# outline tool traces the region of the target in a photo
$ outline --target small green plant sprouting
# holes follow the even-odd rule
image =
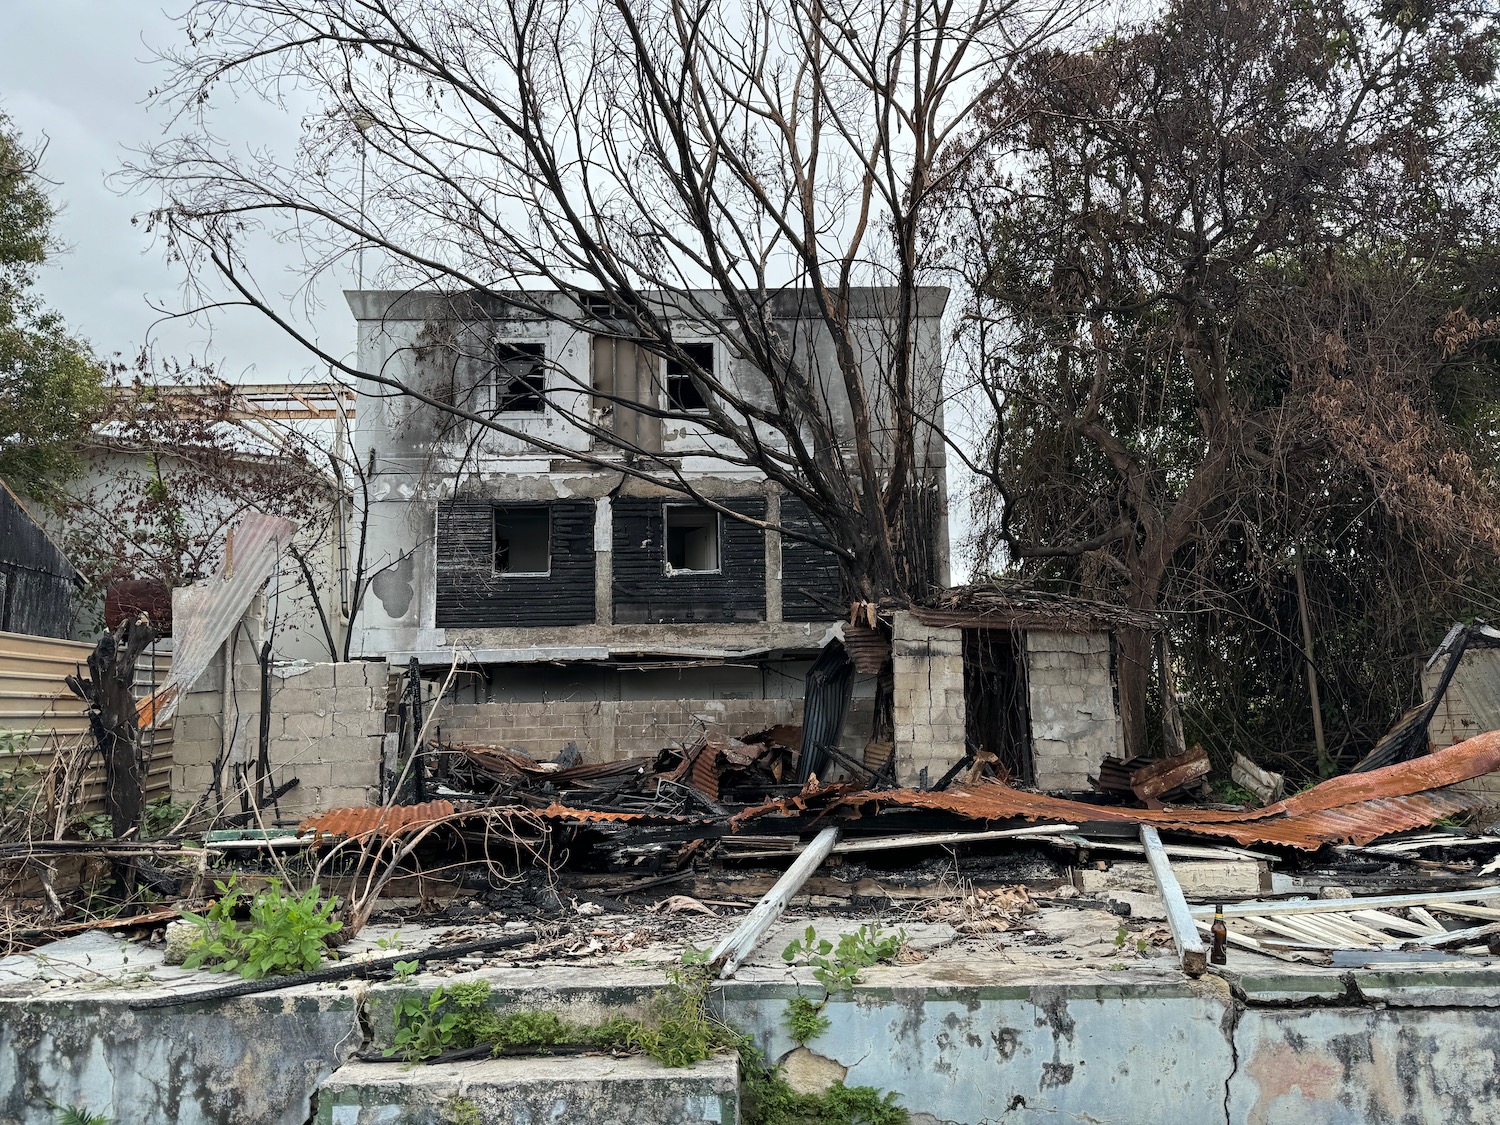
[[[1114,947],[1117,951],[1123,949],[1127,941],[1128,935],[1128,931],[1124,925],[1120,924],[1114,937]]]
[[[897,1095],[862,1086],[847,1087],[838,1082],[823,1094],[797,1094],[744,1036],[711,1016],[705,998],[712,979],[701,959],[686,955],[684,967],[668,972],[668,985],[653,1000],[647,1021],[616,1016],[595,1025],[574,1024],[548,1011],[518,1010],[501,1013],[489,1007],[490,987],[483,980],[440,987],[425,996],[404,997],[397,1005],[395,1045],[386,1051],[387,1056],[399,1053],[414,1063],[452,1049],[487,1044],[498,1054],[508,1048],[545,1048],[567,1044],[614,1051],[637,1050],[668,1066],[688,1066],[725,1047],[739,1052],[746,1102],[744,1125],[909,1125],[909,1113],[896,1103]],[[473,1125],[467,1100],[455,1097],[442,1107],[450,1125]]]
[[[823,1004],[813,1002],[806,997],[798,995],[789,1001],[783,1014],[783,1020],[793,1040],[799,1045],[803,1045],[827,1031],[831,1022],[822,1012]]]
[[[1138,956],[1144,956],[1148,948],[1148,943],[1146,938],[1143,937],[1136,940],[1136,951]]]
[[[111,1125],[109,1118],[101,1114],[93,1114],[85,1109],[75,1106],[61,1106],[53,1104],[52,1108],[56,1111],[56,1125]]]
[[[400,951],[404,947],[404,943],[399,930],[389,935],[380,938],[376,940],[375,945],[382,950]]]
[[[802,939],[795,939],[782,951],[782,959],[788,963],[802,963],[814,966],[814,977],[830,991],[847,988],[859,982],[861,971],[869,966],[894,958],[906,942],[905,930],[882,936],[878,925],[862,925],[857,931],[841,934],[837,944],[818,937],[813,926],[808,926]]]
[[[449,1125],[482,1125],[482,1119],[478,1107],[469,1099],[455,1092],[444,1102],[441,1108],[444,1121]]]
[[[191,805],[173,802],[170,797],[163,797],[146,804],[144,812],[142,833],[144,838],[155,838],[163,835],[176,826],[188,813]]]
[[[896,1104],[898,1095],[865,1086],[847,1086],[837,1082],[822,1094],[799,1094],[790,1087],[778,1068],[769,1066],[763,1056],[744,1040],[740,1050],[743,1125],[909,1125],[910,1117],[906,1109]]]
[[[685,968],[668,972],[668,985],[653,998],[647,1020],[636,1020],[617,1016],[595,1025],[575,1024],[546,1011],[518,1010],[501,1013],[489,1007],[490,986],[482,980],[437,988],[425,996],[405,996],[396,1004],[393,1042],[386,1055],[400,1055],[412,1064],[436,1057],[451,1050],[489,1044],[497,1053],[514,1048],[542,1049],[568,1044],[604,1050],[638,1050],[668,1067],[685,1067],[708,1057],[717,1049],[738,1045],[738,1036],[708,1013],[706,1002],[709,975],[700,968]]]
[[[691,945],[687,945],[679,956],[681,965],[688,968],[707,965],[712,957],[712,949],[708,947],[701,948]]]
[[[392,965],[394,977],[397,981],[403,981],[415,974],[419,966],[419,962],[414,960],[408,961],[397,961]]]
[[[235,971],[248,980],[314,969],[323,961],[326,937],[342,928],[342,924],[331,917],[338,904],[337,897],[323,900],[316,885],[298,897],[273,887],[250,898],[248,925],[243,925],[234,918],[243,896],[232,878],[229,883],[216,882],[221,897],[204,916],[185,912],[182,917],[200,928],[183,966],[189,968],[206,967],[215,972]]]
[[[436,1056],[457,1045],[455,1031],[460,1018],[456,1010],[440,1014],[448,995],[440,985],[425,997],[405,996],[398,1001],[394,1012],[395,1028],[392,1046],[385,1050],[386,1057],[400,1053],[408,1062],[416,1062]]]
[[[1212,782],[1211,787],[1216,797],[1224,803],[1242,805],[1251,808],[1259,808],[1263,803],[1253,792],[1232,782],[1220,779]]]

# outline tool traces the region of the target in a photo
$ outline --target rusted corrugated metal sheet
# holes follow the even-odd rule
[[[180,619],[174,621],[175,658],[171,676],[141,708],[142,723],[166,721],[173,714],[181,694],[190,689],[207,668],[272,573],[283,549],[288,545],[297,526],[292,520],[250,511],[229,534],[218,575],[189,589]]]
[[[395,836],[409,830],[455,815],[455,806],[447,800],[435,800],[415,805],[350,808],[336,809],[307,818],[299,824],[298,834],[311,832],[317,835],[329,835],[359,838],[370,836],[378,838]]]
[[[1226,838],[1242,844],[1265,843],[1312,850],[1329,843],[1362,843],[1490,804],[1482,796],[1446,788],[1500,768],[1500,730],[1431,755],[1373,771],[1334,778],[1300,794],[1258,810],[1234,811],[1189,809],[1140,810],[1101,806],[1017,790],[999,783],[954,787],[942,792],[899,791],[842,793],[823,803],[824,810],[896,806],[944,811],[973,820],[1023,819],[1069,823],[1092,820],[1148,824],[1162,830]],[[816,802],[817,794],[750,810],[735,819],[740,823],[760,815],[806,808]]]
[[[843,644],[857,671],[862,674],[877,675],[891,656],[891,639],[866,625],[845,623],[842,630]]]
[[[567,822],[590,823],[675,824],[710,824],[706,819],[649,812],[635,813],[573,808],[555,802],[533,814],[544,819]]]
[[[453,743],[450,748],[461,753],[475,765],[493,775],[503,778],[521,778],[582,787],[609,787],[611,782],[621,782],[651,769],[655,761],[654,757],[637,757],[610,762],[588,763],[560,769],[545,763],[539,763],[527,756],[501,747]]]

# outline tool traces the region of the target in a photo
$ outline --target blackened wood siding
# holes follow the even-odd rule
[[[830,607],[844,604],[841,573],[837,557],[826,550],[783,535],[781,548],[783,620],[794,622],[823,621],[839,618],[843,615]],[[823,528],[801,500],[790,496],[783,496],[781,503],[781,523],[785,528],[824,535]]]
[[[70,562],[34,521],[19,500],[0,481],[0,630],[43,637],[68,638],[72,633],[76,573]]]
[[[595,503],[587,500],[546,503],[551,515],[550,574],[546,576],[502,576],[493,573],[493,510],[532,504],[499,504],[488,501],[456,501],[439,503],[437,521],[436,625],[440,627],[473,628],[577,625],[594,623],[596,613],[594,532]]]
[[[667,573],[665,562],[664,504],[679,502],[660,499],[619,498],[613,504],[613,596],[615,623],[759,622],[765,619],[764,537],[760,529],[723,515],[720,522],[720,570],[715,573]],[[727,508],[763,520],[766,502],[761,498],[738,498],[722,501]]]

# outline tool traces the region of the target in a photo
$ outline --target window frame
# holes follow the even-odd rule
[[[724,571],[724,554],[725,540],[723,532],[723,513],[707,505],[692,502],[672,501],[663,502],[662,526],[663,569],[667,577],[698,575],[722,575]],[[705,512],[712,516],[715,540],[716,567],[709,569],[678,568],[671,565],[670,556],[670,533],[671,529],[669,513],[673,508]]]
[[[697,394],[699,389],[692,383],[690,374],[673,376],[672,367],[678,361],[664,356],[662,382],[665,409],[688,415],[709,415],[710,409],[706,397],[700,394],[699,398],[703,405],[695,407],[678,406],[673,400],[672,386],[674,382],[685,382]],[[720,351],[717,340],[711,339],[679,341],[679,346],[685,351],[691,348],[704,347],[710,349],[709,364],[703,365],[715,382],[719,380],[719,359]]]
[[[491,515],[491,575],[499,579],[522,578],[550,578],[552,574],[551,564],[554,560],[552,548],[552,534],[553,528],[552,505],[545,502],[493,502],[490,507]],[[544,514],[546,522],[546,545],[547,567],[546,571],[531,571],[499,570],[498,565],[498,527],[502,514],[521,510],[532,511],[539,510]]]
[[[498,339],[494,341],[495,374],[492,380],[493,405],[496,413],[535,416],[545,415],[547,408],[547,341],[534,338],[518,339]],[[531,350],[535,349],[533,375],[507,377],[503,386],[501,381],[506,372],[506,358],[503,354],[505,349],[511,349],[519,355],[531,355]],[[535,408],[508,405],[509,389],[518,382],[525,382],[529,387],[531,378],[537,379],[540,385],[532,388],[526,395],[514,397],[518,399],[535,398],[538,404]]]

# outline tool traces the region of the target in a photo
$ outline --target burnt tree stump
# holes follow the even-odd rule
[[[89,678],[67,677],[67,683],[73,693],[87,704],[91,730],[106,770],[106,807],[111,819],[113,836],[118,839],[141,826],[144,801],[144,781],[138,743],[138,717],[134,695],[135,668],[139,655],[155,640],[156,632],[144,613],[122,622],[113,633],[105,633],[88,658]]]

